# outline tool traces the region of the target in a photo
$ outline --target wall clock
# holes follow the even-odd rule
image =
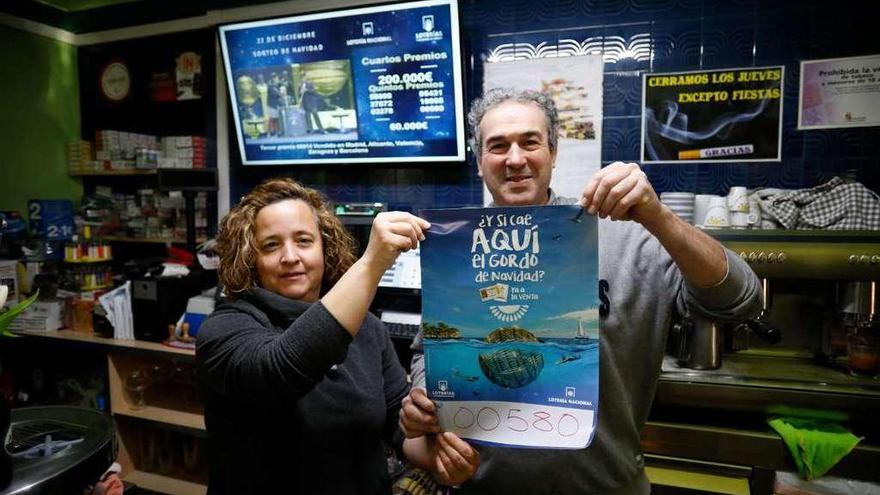
[[[130,74],[127,66],[122,61],[114,61],[106,65],[102,71],[100,78],[100,85],[102,93],[106,98],[112,102],[118,102],[126,98],[130,92],[131,84]]]

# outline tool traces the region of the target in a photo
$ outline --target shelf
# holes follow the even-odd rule
[[[157,238],[114,236],[99,236],[97,239],[110,242],[139,243],[146,243],[165,244],[169,243],[174,244],[186,244],[186,239],[179,240],[177,239]],[[200,243],[206,242],[207,238],[200,238],[195,242]]]
[[[105,290],[113,288],[113,284],[104,284],[106,285],[88,286],[84,287],[80,287],[78,291],[74,291],[77,292],[90,292],[94,291]]]
[[[196,430],[206,431],[204,415],[194,413],[151,406],[148,405],[140,409],[131,409],[126,402],[114,398],[112,406],[113,414],[116,415],[137,418],[171,425],[182,426]]]
[[[171,495],[201,495],[207,493],[207,486],[175,478],[147,472],[134,470],[123,476],[123,480],[133,483],[139,487]]]
[[[842,243],[846,242],[857,243],[876,243],[880,235],[880,231],[860,230],[795,230],[779,229],[769,230],[729,229],[706,229],[702,231],[720,241],[785,242],[831,242]]]
[[[194,351],[189,349],[184,349],[167,346],[160,343],[137,340],[125,340],[101,337],[93,334],[89,334],[62,329],[57,331],[15,331],[14,333],[21,336],[36,337],[65,341],[73,341],[91,344],[102,345],[125,349],[143,350],[148,351],[183,355],[190,356],[194,356]]]
[[[65,259],[64,262],[70,264],[92,264],[112,262],[113,260],[112,258],[98,259],[94,259],[86,258],[79,260],[69,260]]]
[[[73,171],[69,172],[69,176],[127,176],[150,175],[157,175],[157,169],[121,169],[119,170],[108,170],[110,171],[102,170],[89,170]]]
[[[134,370],[143,368],[145,360],[111,354],[107,354],[107,360],[110,396],[110,409],[115,416],[125,416],[198,430],[205,431],[205,416],[199,412],[193,412],[194,406],[186,404],[180,395],[171,394],[170,396],[163,395],[160,401],[152,403],[148,402],[142,407],[136,409],[132,407],[123,383],[124,377]]]
[[[160,191],[214,192],[218,190],[217,170],[213,168],[159,168],[155,169],[131,169],[105,170],[91,170],[69,171],[69,176],[80,177],[121,177],[144,176],[157,176],[155,187]]]

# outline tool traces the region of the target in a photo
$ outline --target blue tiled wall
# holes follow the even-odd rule
[[[650,57],[606,59],[604,81],[603,165],[616,160],[637,161],[640,153],[641,77],[644,72],[785,65],[782,163],[661,165],[644,167],[657,191],[689,191],[703,193],[725,193],[731,185],[798,188],[815,186],[837,175],[861,181],[874,191],[880,191],[880,127],[801,131],[796,130],[800,60],[880,54],[880,38],[877,34],[878,4],[876,0],[838,2],[758,0],[461,0],[462,36],[464,40],[468,99],[481,93],[484,59],[488,52],[503,42],[555,43],[560,39],[592,40],[605,54],[622,47],[650,46]],[[336,201],[384,201],[392,208],[416,211],[422,208],[480,205],[482,200],[481,183],[472,160],[466,168],[416,164],[389,168],[371,166],[310,168],[278,167],[243,167],[232,157],[232,202],[266,176],[289,175],[319,189]]]

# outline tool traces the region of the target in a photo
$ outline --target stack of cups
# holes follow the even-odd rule
[[[749,227],[749,218],[750,206],[747,189],[743,186],[735,186],[730,188],[730,191],[727,197],[727,204],[730,214],[730,226],[735,229],[745,229]]]
[[[695,194],[687,192],[663,192],[660,196],[660,201],[667,206],[677,215],[687,222],[692,223],[694,219],[694,210],[695,204],[694,200]]]

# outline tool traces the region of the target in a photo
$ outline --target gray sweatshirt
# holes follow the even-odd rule
[[[740,257],[725,249],[729,270],[724,280],[717,286],[703,289],[690,286],[660,242],[638,223],[599,220],[600,331],[599,400],[597,429],[591,445],[581,450],[555,450],[506,448],[478,445],[482,463],[473,479],[461,485],[461,493],[514,493],[523,495],[616,494],[648,494],[650,490],[644,471],[644,464],[640,444],[640,431],[650,411],[663,358],[668,328],[676,310],[683,315],[696,313],[717,321],[740,321],[755,315],[760,309],[760,280]],[[413,344],[414,354],[412,365],[413,386],[426,386],[420,334]],[[551,204],[574,204],[576,200],[551,196]]]

